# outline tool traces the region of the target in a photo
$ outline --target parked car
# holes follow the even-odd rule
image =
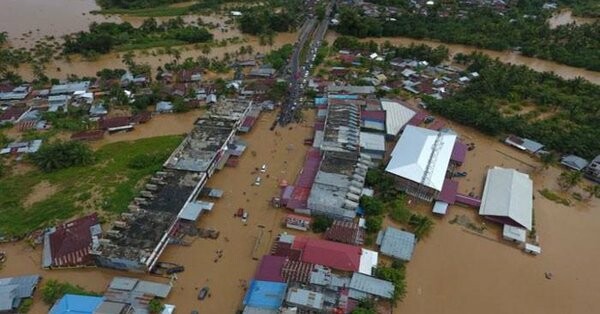
[[[242,222],[245,224],[247,224],[248,216],[248,212],[246,211],[245,210],[242,216]]]
[[[261,178],[259,175],[258,178],[257,176],[253,185],[258,186],[260,186],[261,182]]]
[[[208,287],[204,287],[199,291],[198,296],[198,300],[204,300],[208,294],[209,293],[209,289]]]

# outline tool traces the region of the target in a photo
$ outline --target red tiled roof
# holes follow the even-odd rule
[[[88,264],[91,259],[89,252],[92,242],[92,237],[90,229],[91,226],[98,224],[98,218],[96,213],[71,221],[57,227],[55,231],[49,236],[52,265],[55,267],[60,267],[82,265]]]
[[[360,263],[361,247],[319,239],[302,239],[302,237],[296,237],[291,248],[302,249],[301,261],[309,263],[321,265],[344,271],[358,271]]]
[[[127,126],[131,124],[131,117],[126,116],[128,117],[121,117],[105,118],[100,121],[101,128],[104,129],[114,128]]]
[[[89,131],[84,131],[72,134],[71,139],[74,140],[97,140],[102,139],[104,135],[104,131],[102,130],[93,130]]]
[[[24,108],[20,108],[12,107],[7,109],[1,114],[0,115],[0,121],[4,121],[15,120],[17,119],[27,111],[28,110]]]
[[[339,220],[335,220],[332,225],[325,233],[325,238],[329,240],[354,245],[362,245],[364,241],[364,230],[359,227],[358,223],[353,221]]]
[[[282,270],[287,258],[282,256],[264,255],[255,275],[255,280],[269,281],[274,282],[285,282],[285,280],[282,276]]]

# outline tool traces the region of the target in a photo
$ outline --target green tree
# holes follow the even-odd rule
[[[368,299],[363,299],[359,301],[358,306],[350,313],[355,314],[377,314],[376,308],[375,307],[375,303],[372,299],[366,298]]]
[[[385,280],[390,281],[394,286],[394,291],[392,296],[390,296],[392,300],[392,304],[396,304],[396,302],[401,301],[405,296],[407,292],[406,275],[406,269],[403,263],[395,263],[390,267],[379,267],[375,269],[375,277]]]
[[[383,221],[383,217],[381,216],[367,216],[366,220],[365,221],[366,232],[370,234],[373,234],[377,232],[381,229]]]
[[[384,209],[384,204],[380,199],[373,197],[367,196],[363,196],[360,200],[360,204],[363,209],[364,209],[367,216],[372,215],[380,215],[383,213]]]
[[[320,233],[324,232],[332,225],[333,221],[333,219],[323,215],[315,215],[312,220],[311,227],[312,231],[316,233]]]
[[[588,194],[588,199],[590,199],[593,197],[600,198],[600,185],[598,184],[589,184],[585,186],[584,189]]]
[[[409,225],[411,225],[416,238],[419,240],[427,236],[432,231],[434,223],[432,219],[428,216],[423,215],[419,214],[413,214],[409,220]]]
[[[53,304],[61,298],[66,294],[89,295],[93,296],[97,295],[96,293],[87,291],[81,287],[73,285],[69,283],[65,283],[52,279],[51,279],[41,288],[42,299],[45,303],[50,305]]]
[[[397,222],[405,224],[409,223],[412,214],[406,205],[404,197],[397,199],[390,202],[387,205],[389,213],[391,219]]]
[[[164,308],[164,305],[158,299],[154,298],[148,304],[148,308],[149,312],[153,314],[157,314],[162,312]]]
[[[92,163],[94,159],[92,150],[85,144],[75,141],[71,141],[65,142],[60,141],[49,144],[45,144],[35,153],[30,157],[34,164],[44,171],[49,172],[70,167],[88,165]]]
[[[578,171],[563,171],[559,176],[557,180],[559,185],[562,190],[567,191],[578,185],[582,180],[582,173]]]

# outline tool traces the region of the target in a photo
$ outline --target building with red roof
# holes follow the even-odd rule
[[[324,240],[296,236],[292,248],[302,250],[302,254],[300,260],[303,262],[322,265],[338,270],[355,272],[359,271],[360,259],[362,251],[361,247]]]
[[[101,234],[101,229],[97,214],[93,214],[79,218],[51,229],[44,236],[44,243],[42,264],[43,268],[50,268],[71,267],[91,265],[93,262],[90,252],[93,246],[94,238]]]
[[[260,264],[254,277],[255,280],[267,281],[276,282],[287,282],[282,276],[282,270],[287,260],[287,257],[281,256],[265,255],[262,259]]]

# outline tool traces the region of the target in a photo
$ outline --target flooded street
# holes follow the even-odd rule
[[[491,138],[483,136],[469,128],[450,123],[465,141],[476,143],[476,149],[467,153],[466,161],[460,170],[468,172],[468,177],[459,179],[459,192],[466,193],[473,191],[477,196],[481,196],[487,168],[494,165],[514,168],[530,174],[534,182],[534,196],[535,222],[543,253],[538,256],[531,256],[521,251],[514,245],[501,239],[501,229],[499,225],[479,218],[476,210],[452,205],[444,218],[435,218],[436,224],[431,235],[417,245],[413,258],[407,269],[408,293],[406,298],[393,313],[473,313],[485,309],[485,313],[592,313],[598,311],[597,298],[600,287],[600,271],[597,266],[600,262],[600,245],[595,239],[600,228],[600,200],[596,199],[590,202],[577,202],[569,208],[545,199],[536,191],[547,188],[558,192],[556,180],[562,169],[536,170],[540,165],[536,160]],[[457,215],[464,215],[476,224],[486,223],[488,229],[481,235],[470,232],[459,225],[448,223]],[[544,272],[550,272],[554,275],[551,280],[545,279]],[[431,206],[423,206],[422,211],[431,213]]]
[[[448,47],[451,57],[458,53],[469,54],[473,52],[481,52],[493,58],[498,58],[501,62],[519,65],[524,65],[536,71],[543,72],[553,72],[559,76],[568,79],[575,78],[579,76],[595,84],[600,84],[600,72],[591,71],[583,69],[560,64],[555,62],[534,58],[526,57],[514,52],[506,51],[503,52],[477,48],[470,46],[455,44],[450,44],[427,40],[420,40],[403,37],[389,37],[385,38],[365,38],[360,40],[367,41],[372,40],[380,44],[388,41],[394,45],[425,44],[434,47],[441,45]],[[326,39],[332,43],[338,35],[338,34],[329,31]]]

